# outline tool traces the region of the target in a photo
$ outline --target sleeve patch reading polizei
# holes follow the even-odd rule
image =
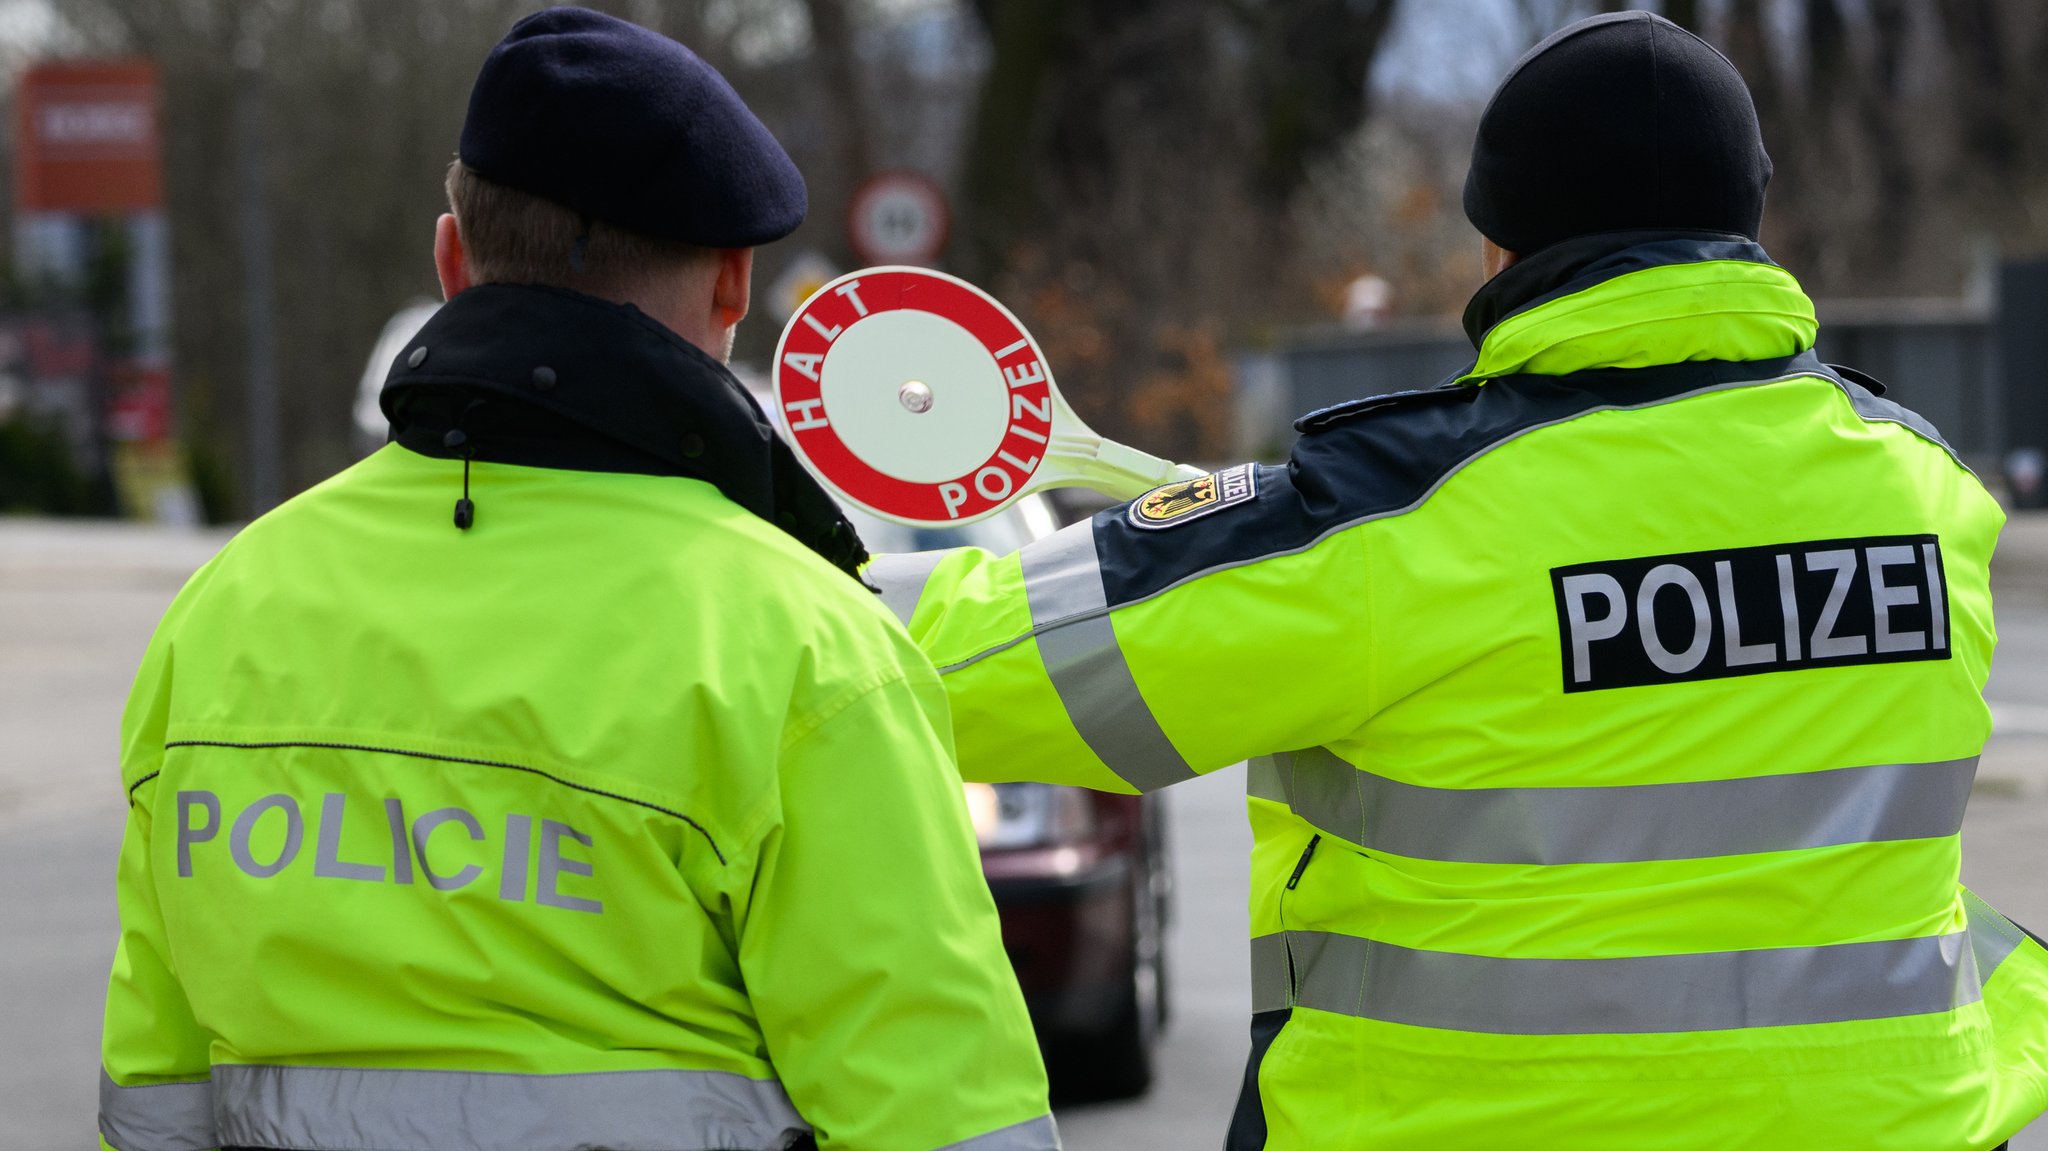
[[[1133,501],[1129,508],[1128,520],[1138,528],[1163,530],[1252,500],[1256,493],[1256,465],[1247,463],[1195,478],[1164,485]]]
[[[1937,535],[1844,539],[1605,561],[1552,569],[1565,692],[1580,692],[1834,666],[1950,659],[1946,585]]]

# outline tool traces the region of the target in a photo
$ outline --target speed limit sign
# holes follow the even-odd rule
[[[872,175],[859,186],[848,204],[848,229],[851,246],[862,261],[874,265],[931,263],[943,250],[951,223],[944,194],[933,180],[916,172],[896,171]]]

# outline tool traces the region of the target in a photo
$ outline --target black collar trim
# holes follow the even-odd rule
[[[712,483],[729,499],[791,535],[851,575],[868,558],[856,532],[829,495],[806,473],[753,399],[723,365],[633,307],[547,286],[492,284],[471,288],[445,304],[401,353],[384,384],[380,402],[398,444],[424,455],[541,467],[687,477]]]

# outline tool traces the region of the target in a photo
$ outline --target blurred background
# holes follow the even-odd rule
[[[936,265],[992,288],[1031,326],[1083,417],[1107,434],[1183,459],[1283,452],[1298,411],[1351,395],[1428,383],[1467,354],[1453,320],[1479,278],[1477,243],[1458,201],[1473,123],[1506,64],[1549,29],[1605,5],[1550,0],[610,0],[596,5],[679,38],[721,69],[792,152],[811,183],[813,210],[802,231],[761,253],[756,318],[742,332],[740,360],[765,362],[783,316],[821,279],[879,258]],[[344,466],[362,450],[350,413],[375,335],[404,304],[436,296],[429,241],[473,73],[490,45],[533,3],[517,0],[0,0],[0,97],[13,103],[0,155],[11,189],[0,211],[0,509],[219,523],[243,520]],[[1905,385],[1907,397],[1970,452],[2037,489],[2048,410],[2000,367],[2000,300],[2016,295],[2031,328],[2048,312],[2024,262],[2047,250],[2048,8],[2028,0],[1665,0],[1663,12],[1719,44],[1751,81],[1776,167],[1764,242],[1821,300],[1835,356]]]
[[[344,467],[382,440],[373,386],[436,299],[430,239],[475,70],[529,0],[0,0],[0,378],[0,993],[0,1148],[90,1147],[100,997],[114,938],[113,853],[123,820],[115,734],[129,675],[169,597],[239,524]],[[1181,460],[1281,457],[1298,413],[1354,396],[1430,385],[1472,357],[1457,317],[1481,278],[1478,241],[1459,205],[1471,135],[1488,93],[1517,54],[1569,19],[1622,4],[1538,0],[608,0],[593,5],[676,37],[720,68],[792,153],[811,185],[809,222],[758,256],[755,315],[742,329],[735,366],[758,383],[783,320],[816,285],[867,263],[926,263],[988,286],[1029,325],[1080,415],[1108,436]],[[1763,242],[1819,299],[1824,357],[1868,370],[1937,424],[2015,511],[1994,569],[2003,644],[1988,693],[1999,732],[1983,759],[1966,831],[1965,879],[2037,931],[2048,918],[2048,513],[2024,514],[2048,500],[2048,4],[2018,0],[1654,0],[1647,4],[1719,45],[1749,78],[1776,166]],[[1056,989],[1088,964],[1134,978],[1145,1008],[1123,1040],[1067,1035],[1055,1072],[1115,1055],[1115,1090],[1062,1091],[1059,1119],[1074,1151],[1219,1145],[1247,1052],[1246,852],[1240,767],[1134,807],[992,792],[981,797],[984,860],[1021,978]],[[1067,837],[1132,861],[1110,912],[1049,913],[1026,871]],[[1071,505],[988,525],[1029,539]],[[2014,1148],[2048,1151],[2048,1130],[2028,1130]],[[1080,921],[1121,925],[1085,939]]]

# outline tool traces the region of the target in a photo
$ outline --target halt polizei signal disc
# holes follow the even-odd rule
[[[1060,397],[1043,353],[1021,322],[991,296],[961,279],[919,267],[883,266],[849,273],[823,286],[801,305],[785,327],[775,353],[774,398],[799,458],[825,485],[847,501],[881,518],[916,525],[964,524],[995,514],[1028,492],[1061,485],[1085,485],[1125,499],[1167,482],[1199,473],[1105,440],[1087,428]]]

